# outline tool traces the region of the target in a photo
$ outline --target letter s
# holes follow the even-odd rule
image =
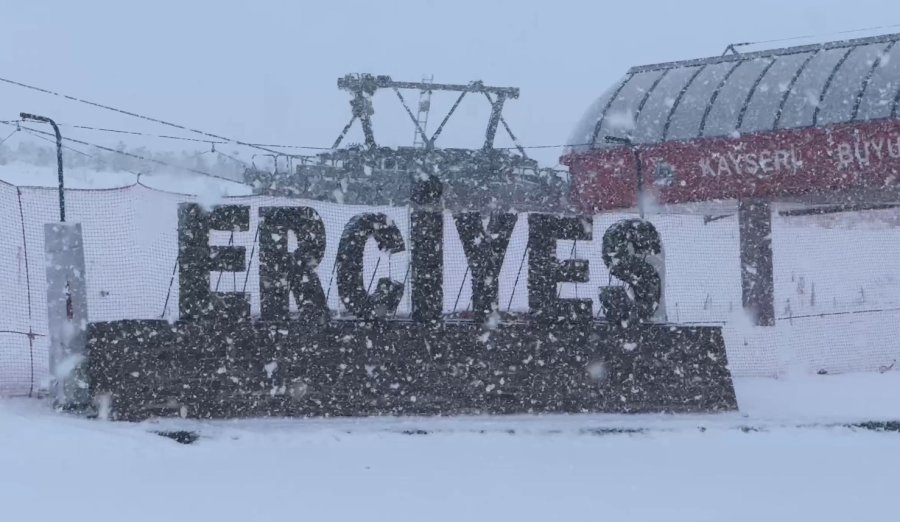
[[[745,160],[746,166],[745,168],[747,173],[751,175],[756,175],[760,169],[756,153],[749,153],[745,155]]]
[[[607,319],[611,322],[617,322],[625,326],[631,321],[642,322],[650,319],[660,304],[662,293],[662,280],[656,269],[646,260],[647,256],[660,254],[662,250],[662,242],[656,229],[650,222],[640,219],[626,219],[613,224],[604,233],[602,244],[602,258],[611,275],[623,282],[625,287],[609,287],[601,289],[600,302]]]

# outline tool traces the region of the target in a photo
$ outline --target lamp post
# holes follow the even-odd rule
[[[59,223],[46,223],[44,227],[44,244],[46,264],[48,319],[50,341],[49,366],[51,376],[50,391],[56,406],[68,410],[86,409],[91,403],[86,366],[83,361],[86,353],[86,325],[88,320],[83,245],[80,223],[66,224],[65,201],[61,134],[57,124],[51,118],[22,112],[21,119],[51,124],[55,133],[57,149],[59,210]],[[71,368],[69,361],[81,361]]]
[[[58,177],[58,185],[59,207],[60,222],[65,222],[65,206],[64,183],[62,149],[62,139],[61,134],[57,125],[53,120],[47,117],[21,112],[20,117],[24,120],[29,120],[39,122],[48,123],[52,126],[55,133],[57,149]]]
[[[605,141],[608,143],[615,143],[624,145],[632,150],[636,165],[636,179],[637,205],[641,219],[644,219],[643,198],[642,164],[640,156],[639,146],[633,143],[630,137],[605,136]]]

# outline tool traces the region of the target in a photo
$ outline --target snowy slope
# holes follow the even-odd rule
[[[617,520],[642,521],[847,521],[891,520],[896,513],[896,484],[900,482],[900,435],[837,426],[849,411],[897,418],[900,380],[896,374],[820,378],[817,393],[796,397],[790,383],[746,381],[738,383],[745,415],[665,417],[661,416],[570,416],[440,419],[397,419],[269,420],[218,422],[173,421],[136,424],[110,423],[60,416],[35,401],[0,401],[0,513],[4,520],[23,522],[55,520],[140,522],[285,520],[488,521]],[[199,441],[184,446],[152,432],[177,429],[199,432]],[[851,402],[860,388],[886,398],[867,412]],[[796,416],[785,402],[808,413]]]

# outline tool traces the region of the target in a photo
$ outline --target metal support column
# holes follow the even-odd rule
[[[752,317],[754,324],[761,326],[775,326],[772,240],[771,209],[768,201],[761,199],[740,199],[738,212],[739,222],[742,292],[743,307]]]

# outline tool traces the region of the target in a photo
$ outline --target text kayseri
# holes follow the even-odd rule
[[[702,176],[711,177],[717,177],[741,175],[757,175],[762,176],[775,173],[793,172],[802,167],[803,163],[794,147],[787,149],[762,150],[758,152],[748,153],[713,153],[708,157],[700,160],[699,165]]]

